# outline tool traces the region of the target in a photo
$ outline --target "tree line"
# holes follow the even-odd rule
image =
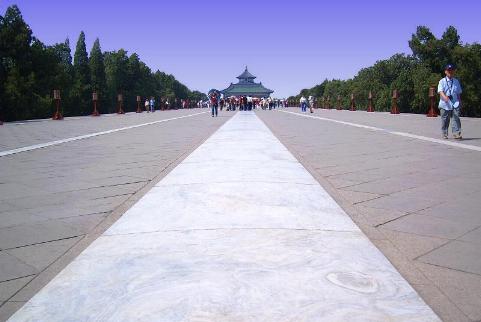
[[[9,121],[51,117],[53,113],[53,89],[60,89],[63,114],[67,116],[87,115],[92,112],[92,92],[98,92],[98,108],[101,113],[110,113],[116,111],[117,95],[123,94],[125,111],[132,111],[136,109],[136,96],[168,99],[172,106],[183,98],[195,101],[205,98],[205,94],[190,90],[173,76],[158,70],[154,72],[135,53],[128,55],[127,51],[123,49],[116,51],[102,52],[99,39],[97,37],[88,55],[85,40],[85,32],[80,33],[73,58],[71,52],[69,40],[48,46],[32,35],[32,30],[24,20],[18,7],[14,5],[7,8],[4,16],[0,16],[0,120]]]
[[[427,26],[419,26],[409,42],[409,46],[412,51],[410,55],[396,54],[388,59],[377,61],[373,66],[360,70],[356,76],[351,79],[343,80],[335,79],[327,80],[309,89],[303,89],[298,95],[289,97],[289,100],[298,102],[301,96],[307,97],[311,95],[320,100],[329,97],[331,102],[337,103],[338,94],[341,98],[341,104],[345,108],[350,105],[351,94],[354,94],[357,107],[363,109],[367,109],[369,90],[374,94],[373,101],[376,111],[387,111],[391,109],[392,92],[396,89],[399,93],[398,105],[401,112],[408,113],[426,113],[429,107],[429,86],[435,86],[437,91],[437,84],[444,75],[444,66],[449,63],[455,64],[457,68],[456,76],[461,82],[463,89],[463,102],[462,115],[467,116],[481,117],[481,47],[480,43],[463,44],[457,31],[453,26],[449,26],[438,40]]]

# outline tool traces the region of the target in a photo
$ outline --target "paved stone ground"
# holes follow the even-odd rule
[[[208,111],[205,109],[188,109],[186,110],[179,110],[157,111],[154,113],[129,113],[122,115],[112,114],[108,114],[97,117],[72,117],[66,118],[62,121],[40,120],[23,121],[6,123],[0,128],[1,132],[0,141],[0,152],[17,148],[58,140],[104,131],[171,118]]]
[[[444,321],[481,321],[481,309],[481,152],[464,149],[310,118],[302,117],[282,112],[258,111],[258,115],[281,141],[317,179],[355,221],[368,236]],[[432,137],[439,138],[439,118],[431,119],[421,115],[394,115],[380,113],[316,110],[313,115]],[[463,119],[464,144],[478,145],[481,134],[481,119]],[[293,107],[290,112],[298,112]]]
[[[223,124],[233,114],[223,113],[216,120],[205,114],[160,123],[16,154],[0,157],[0,321],[4,320],[19,308],[147,191],[187,155]],[[22,124],[10,123],[0,127],[0,151],[101,131],[193,114],[207,111],[196,109],[116,116],[88,117],[67,119],[63,121],[39,121]]]
[[[389,259],[432,308],[446,321],[481,321],[481,218],[479,209],[481,193],[481,152],[428,142],[275,111],[258,111],[259,115],[274,133],[342,206],[374,243]],[[9,316],[44,285],[134,203],[190,151],[218,128],[231,114],[223,113],[219,119],[213,119],[207,114],[138,128],[0,158],[0,321]],[[43,121],[9,124],[0,127],[0,151],[101,131],[194,113],[200,110],[189,110],[125,116],[104,116],[100,118],[72,118],[61,122]],[[392,115],[380,113],[317,110],[313,115],[439,138],[439,118],[431,119],[418,115]],[[481,146],[481,119],[463,119],[464,144]]]
[[[380,251],[373,245],[340,207],[253,112],[241,112],[236,114],[156,185],[12,317],[8,322],[43,321],[210,321],[356,321],[439,322],[438,318]]]

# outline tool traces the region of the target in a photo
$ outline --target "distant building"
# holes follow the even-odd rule
[[[254,80],[256,77],[249,72],[246,65],[245,71],[237,77],[240,80],[235,84],[231,83],[229,87],[220,92],[226,97],[235,96],[249,96],[261,98],[264,97],[268,97],[274,92],[271,90],[266,88],[260,83],[255,83]]]

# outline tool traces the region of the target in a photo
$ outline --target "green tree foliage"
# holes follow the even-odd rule
[[[11,120],[28,113],[27,107],[31,102],[30,88],[35,84],[35,76],[32,69],[32,63],[30,58],[32,53],[31,46],[33,41],[32,32],[28,25],[25,23],[17,6],[11,6],[6,11],[5,16],[0,16],[0,56],[1,60],[0,73],[0,100],[1,116],[7,120]]]
[[[89,66],[90,68],[90,75],[91,87],[92,91],[97,93],[99,98],[99,105],[98,107],[101,113],[107,113],[106,107],[107,101],[106,93],[107,93],[105,69],[103,53],[102,53],[99,40],[97,37],[90,52]]]
[[[129,55],[124,49],[103,53],[98,38],[94,43],[88,56],[85,41],[85,34],[81,32],[77,42],[73,62],[69,40],[49,46],[32,36],[32,31],[24,20],[18,7],[14,5],[6,9],[5,16],[0,16],[0,120],[9,121],[37,118],[47,118],[52,116],[54,108],[52,95],[53,89],[61,89],[61,104],[64,115],[69,116],[90,114],[92,110],[92,91],[98,91],[100,102],[99,109],[103,113],[116,111],[117,101],[117,94],[122,93],[124,97],[124,110],[133,112],[136,107],[136,96],[139,95],[143,98],[154,96],[158,102],[160,98],[168,98],[171,103],[177,98],[194,100],[205,99],[205,95],[198,92],[192,92],[172,76],[159,71],[154,72],[134,53]]]
[[[89,61],[86,48],[84,31],[83,30],[80,34],[78,39],[74,56],[73,68],[74,72],[74,79],[72,95],[75,101],[75,105],[74,113],[77,115],[85,115],[89,113],[91,109],[90,99],[91,91],[90,72]]]
[[[392,90],[397,89],[400,95],[398,103],[401,112],[426,113],[429,106],[428,92],[431,85],[437,87],[438,82],[444,75],[444,66],[448,63],[453,63],[458,67],[457,76],[460,80],[463,87],[463,103],[462,114],[468,116],[481,116],[481,45],[476,43],[463,45],[457,31],[453,26],[449,26],[440,39],[436,38],[427,26],[419,26],[408,43],[412,51],[412,55],[397,54],[385,60],[378,61],[372,66],[361,70],[353,79],[345,80],[326,80],[310,89],[304,89],[296,96],[288,99],[297,100],[302,96],[315,95],[319,100],[323,97],[330,97],[332,106],[337,100],[337,95],[341,96],[343,108],[349,107],[351,92],[355,95],[357,108],[367,109],[369,91],[373,92],[375,109],[379,111],[389,111],[392,103]]]

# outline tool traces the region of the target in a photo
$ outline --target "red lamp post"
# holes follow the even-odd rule
[[[141,100],[141,96],[136,96],[137,108],[136,113],[142,113],[142,110],[140,106]]]
[[[355,97],[353,92],[352,94],[351,92],[351,96],[350,101],[351,101],[350,106],[350,111],[356,111]]]
[[[438,112],[435,106],[436,95],[435,90],[436,92],[436,88],[433,86],[432,85],[429,89],[429,94],[430,106],[427,115],[427,117],[436,117],[438,116]]]
[[[60,94],[60,90],[54,90],[53,93],[54,99],[56,103],[56,111],[53,116],[52,119],[55,120],[63,120],[63,116],[60,111],[60,103],[61,99]]]
[[[374,112],[373,100],[373,96],[371,91],[369,91],[368,100],[369,101],[368,105],[367,112]]]
[[[122,94],[118,94],[117,98],[118,102],[118,110],[117,114],[125,114],[125,112],[123,110],[123,96]]]
[[[98,96],[97,92],[93,92],[92,95],[92,97],[94,108],[92,115],[93,116],[100,116],[100,114],[97,109]]]
[[[400,114],[400,112],[398,106],[397,101],[399,97],[399,93],[397,89],[393,90],[392,99],[392,103],[391,114]]]

